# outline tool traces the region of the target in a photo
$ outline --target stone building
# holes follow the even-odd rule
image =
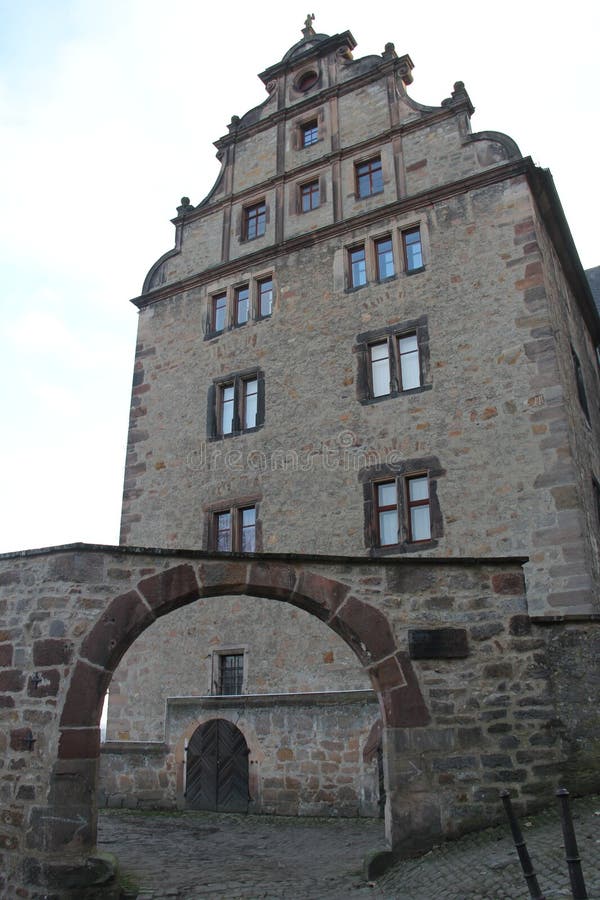
[[[513,139],[495,132],[471,133],[473,106],[461,81],[439,107],[426,107],[409,97],[413,63],[387,43],[382,55],[353,59],[353,34],[317,35],[308,19],[301,40],[260,76],[269,94],[263,104],[231,122],[217,146],[222,171],[208,196],[195,207],[184,197],[175,220],[176,245],[153,265],[135,302],[140,311],[124,494],[121,544],[150,547],[362,557],[489,558],[526,557],[527,611],[545,621],[597,615],[599,547],[598,367],[593,348],[600,340],[598,319],[549,174],[521,155]],[[379,712],[369,678],[346,643],[308,614],[273,600],[235,596],[205,600],[155,623],[127,652],[111,684],[102,780],[105,802],[116,805],[209,805],[265,811],[341,815],[374,814],[383,806]],[[477,632],[470,635],[485,654],[502,645],[495,695],[503,696],[514,673],[504,632],[474,611]],[[420,613],[413,625],[462,623],[460,587],[425,604],[445,614]],[[448,724],[466,717],[473,693],[452,701],[443,678],[432,690],[433,707]],[[216,740],[232,763],[227,784],[216,786]]]
[[[137,303],[139,315],[120,547],[72,545],[0,556],[0,890],[11,896],[78,898],[93,884],[110,895],[111,866],[94,855],[97,804],[195,806],[298,814],[367,815],[384,808],[387,845],[393,856],[415,852],[501,817],[500,790],[509,787],[520,811],[549,802],[559,780],[576,792],[600,789],[600,595],[599,316],[548,170],[537,168],[503,133],[471,131],[472,104],[461,81],[439,107],[422,106],[407,94],[413,63],[387,43],[382,55],[353,59],[354,36],[316,34],[309,18],[300,41],[260,76],[268,92],[264,103],[232,122],[217,145],[222,170],[213,189],[197,207],[184,198],[175,219],[175,246],[152,266]],[[100,752],[100,709],[109,686],[108,739]]]

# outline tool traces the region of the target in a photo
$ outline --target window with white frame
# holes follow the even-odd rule
[[[361,244],[349,249],[348,252],[348,263],[349,267],[348,272],[349,275],[348,280],[350,288],[356,288],[365,285],[367,282],[366,256],[365,245]]]
[[[365,516],[365,541],[374,556],[381,552],[408,552],[418,544],[436,545],[443,532],[443,520],[437,496],[437,483],[440,476],[445,474],[436,457],[429,457],[424,459],[408,460],[399,463],[378,465],[362,470],[358,476],[363,485]]]
[[[427,318],[422,316],[420,319],[394,325],[359,335],[354,349],[358,360],[357,394],[361,403],[398,396],[409,391],[426,390],[431,388]]]
[[[405,270],[407,274],[420,271],[424,268],[423,252],[420,226],[416,226],[402,231],[402,243],[403,249]]]
[[[264,400],[264,378],[261,370],[252,370],[217,379],[209,390],[208,403],[208,425],[207,429],[209,438],[222,438],[254,430],[261,426],[264,422],[265,407]]]

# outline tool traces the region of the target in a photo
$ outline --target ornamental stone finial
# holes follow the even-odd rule
[[[305,39],[307,39],[310,37],[315,36],[315,32],[312,26],[312,22],[316,19],[314,14],[308,14],[306,18],[302,32]]]

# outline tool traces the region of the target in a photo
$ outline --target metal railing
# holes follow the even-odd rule
[[[582,870],[569,801],[569,791],[565,788],[560,788],[556,793],[559,805],[564,844],[573,900],[588,900],[588,896]],[[545,900],[545,896],[539,886],[529,853],[513,808],[509,791],[504,791],[500,794],[503,803],[530,896],[534,900]]]

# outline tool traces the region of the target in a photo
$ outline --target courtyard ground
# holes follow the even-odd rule
[[[361,862],[367,852],[384,846],[382,820],[320,819],[228,815],[208,813],[139,813],[121,810],[105,812],[99,816],[99,849],[116,854],[131,884],[138,883],[138,900],[217,898],[254,900],[258,898],[300,900],[343,900],[366,897],[388,900],[523,900],[529,895],[507,825],[486,829],[442,846],[417,859],[402,861],[377,882],[365,882]],[[557,806],[540,814],[522,819],[521,823],[541,889],[547,899],[572,897]],[[600,796],[573,801],[574,822],[589,898],[600,898]]]

